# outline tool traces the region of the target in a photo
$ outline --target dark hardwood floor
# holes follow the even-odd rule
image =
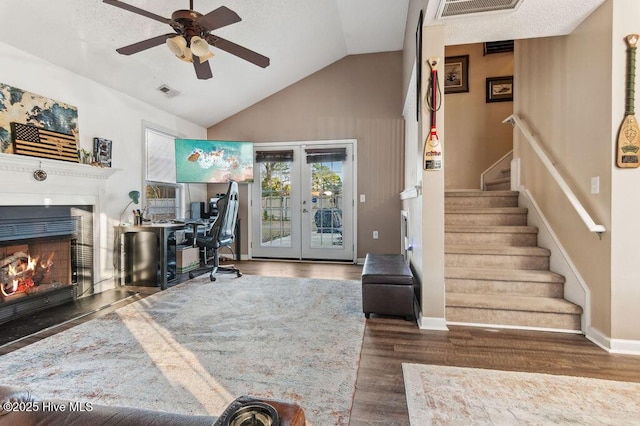
[[[417,363],[581,376],[622,381],[640,382],[640,356],[609,354],[581,335],[454,326],[448,331],[421,331],[416,324],[400,318],[377,317],[373,315],[367,320],[350,421],[350,426],[379,425],[409,425],[401,363]],[[360,280],[361,266],[347,264],[311,263],[271,261],[242,261],[233,263],[246,275],[257,275]],[[116,290],[136,292],[97,308],[93,306],[89,313],[81,317],[68,320],[58,327],[54,326],[16,342],[0,346],[0,354],[6,353],[80,323],[107,313],[157,291],[157,289],[136,287]],[[103,295],[103,301],[115,296]]]

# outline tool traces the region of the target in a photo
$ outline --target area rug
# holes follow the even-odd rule
[[[403,364],[403,370],[410,421],[412,426],[441,425],[640,425],[640,384],[567,376],[416,364]]]
[[[275,278],[271,277],[222,275],[213,284],[205,275],[128,305],[113,312],[0,357],[0,381],[5,384],[26,386],[40,397],[69,399],[97,404],[130,406],[189,414],[217,415],[239,395],[249,395],[279,399],[299,403],[305,411],[309,426],[348,425],[364,329],[359,281]]]

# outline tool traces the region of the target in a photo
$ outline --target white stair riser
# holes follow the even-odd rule
[[[457,213],[445,213],[445,225],[485,225],[489,226],[494,225],[504,225],[523,226],[527,224],[527,217],[526,213],[517,213],[509,214],[501,213],[495,214]]]
[[[499,245],[522,246],[537,246],[537,234],[529,233],[501,233],[479,232],[445,232],[445,245],[475,244],[478,245]]]
[[[445,256],[445,267],[473,267],[518,269],[549,270],[549,256],[517,255],[483,254],[446,253]]]
[[[505,325],[529,327],[551,328],[569,330],[580,330],[581,324],[580,315],[521,311],[455,307],[446,307],[446,321],[488,324]]]
[[[445,278],[446,292],[458,293],[489,294],[519,296],[549,297],[554,298],[562,298],[564,290],[563,284],[557,283],[543,283],[537,282],[515,281],[489,280],[474,279],[454,278]]]

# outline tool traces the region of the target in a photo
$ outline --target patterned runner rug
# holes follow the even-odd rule
[[[576,377],[542,374],[415,364],[402,364],[411,426],[441,425],[636,425],[640,424],[640,384]]]
[[[121,308],[113,312],[0,357],[0,379],[4,384],[25,386],[41,397],[67,399],[98,404],[130,406],[183,413],[217,415],[239,395],[251,395],[297,402],[304,408],[310,426],[348,425],[364,329],[364,317],[361,311],[361,289],[359,281],[278,278],[254,276],[219,275],[213,284],[205,275]]]

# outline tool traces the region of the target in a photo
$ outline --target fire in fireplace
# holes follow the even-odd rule
[[[59,206],[45,207],[35,206],[21,207],[14,206],[10,211],[0,206],[0,323],[31,313],[70,301],[83,294],[91,294],[93,287],[92,209],[72,206]]]
[[[60,242],[0,247],[0,294],[5,297],[16,295],[21,293],[32,294],[59,287],[63,285],[72,285],[68,265],[70,246],[69,240],[64,239]],[[59,257],[54,264],[57,253]]]

